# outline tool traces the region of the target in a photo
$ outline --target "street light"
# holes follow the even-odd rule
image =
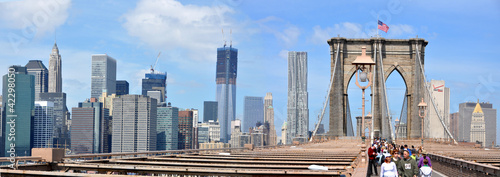
[[[361,48],[362,52],[361,56],[357,56],[355,60],[351,63],[356,66],[355,67],[356,77],[356,84],[362,91],[362,129],[362,133],[361,138],[362,136],[363,143],[365,143],[365,131],[364,133],[365,128],[364,124],[365,120],[365,89],[366,89],[372,85],[372,80],[370,79],[372,75],[371,71],[372,69],[372,65],[375,65],[375,63],[370,56],[366,56],[366,47],[364,46]],[[365,86],[361,86],[358,81],[366,82],[368,79],[368,84]],[[359,74],[359,81],[358,80],[358,72]]]
[[[422,119],[421,124],[421,137],[422,149],[424,145],[424,117],[425,117],[427,112],[426,111],[427,105],[424,101],[424,98],[422,98],[422,101],[418,104],[419,112],[419,117]]]

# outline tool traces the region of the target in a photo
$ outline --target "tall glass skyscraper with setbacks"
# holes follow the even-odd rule
[[[5,149],[2,153],[7,157],[18,156],[31,156],[31,148],[33,148],[33,120],[32,111],[34,108],[34,95],[35,91],[34,80],[34,76],[28,74],[25,67],[17,66],[10,66],[7,74],[3,76],[3,108],[5,117],[2,121],[2,125],[4,126],[3,133]]]
[[[236,48],[232,48],[232,45],[228,47],[225,44],[224,47],[217,49],[216,78],[217,89],[216,92],[216,100],[218,104],[218,119],[221,126],[221,130],[220,134],[221,138],[221,142],[228,143],[230,136],[231,131],[230,122],[235,120],[236,96],[236,89],[237,67],[237,59],[238,51]]]
[[[99,98],[104,90],[106,90],[107,94],[112,94],[116,93],[116,60],[109,56],[105,54],[100,54],[96,55],[92,55],[92,59],[91,82],[91,98]]]

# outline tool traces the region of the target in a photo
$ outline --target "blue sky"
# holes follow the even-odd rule
[[[500,3],[496,1],[482,1],[478,2],[460,1],[449,2],[392,0],[386,1],[279,1],[207,0],[178,1],[168,0],[110,1],[59,0],[55,1],[27,1],[0,1],[0,64],[0,74],[6,74],[8,65],[24,65],[31,59],[42,60],[48,68],[48,58],[56,36],[63,62],[63,91],[68,94],[68,107],[73,107],[90,96],[90,73],[91,55],[105,53],[118,60],[117,79],[130,81],[130,93],[140,94],[140,80],[154,62],[158,52],[162,52],[156,69],[168,73],[168,101],[179,108],[196,108],[203,112],[203,101],[215,99],[215,72],[216,48],[223,45],[222,27],[225,33],[225,39],[239,50],[237,89],[237,118],[243,118],[243,96],[265,96],[266,92],[273,92],[276,124],[279,130],[286,117],[287,89],[287,51],[308,51],[308,81],[310,120],[312,128],[322,107],[330,76],[330,51],[326,40],[337,35],[350,38],[366,38],[375,35],[377,15],[391,28],[387,34],[380,31],[382,37],[407,39],[418,36],[429,41],[426,51],[425,66],[427,79],[446,80],[446,86],[451,88],[451,112],[458,112],[458,104],[465,101],[490,101],[496,109],[500,103],[500,79],[495,77],[500,65],[496,52],[500,51],[499,35],[500,19]],[[405,86],[400,76],[396,74],[390,76],[387,83],[391,112],[399,117]],[[361,91],[351,85],[349,92],[352,116],[361,114]]]

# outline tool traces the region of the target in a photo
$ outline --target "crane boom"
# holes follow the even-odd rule
[[[153,66],[152,64],[150,71],[151,69],[151,73],[154,73],[156,65],[157,65],[159,58],[161,54],[161,52],[159,52],[159,53],[154,64]]]

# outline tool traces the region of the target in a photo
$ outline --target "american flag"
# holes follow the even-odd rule
[[[378,29],[379,29],[387,33],[387,32],[389,29],[389,27],[384,23],[379,20],[378,21]]]

